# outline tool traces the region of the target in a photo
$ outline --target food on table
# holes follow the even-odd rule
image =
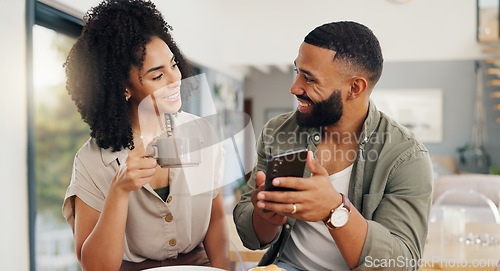
[[[282,271],[285,269],[282,269],[277,266],[273,264],[270,264],[272,265],[256,267],[249,270],[250,271]]]

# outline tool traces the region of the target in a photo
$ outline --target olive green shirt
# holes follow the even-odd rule
[[[368,222],[368,230],[357,270],[380,269],[375,263],[389,259],[394,259],[392,269],[403,270],[412,270],[419,267],[411,264],[399,264],[418,262],[422,255],[427,234],[432,192],[432,165],[427,149],[412,133],[377,109],[371,100],[369,110],[360,136],[357,140],[359,147],[353,167],[347,197]],[[293,229],[295,219],[289,218],[279,230],[273,241],[268,244],[261,245],[253,228],[252,215],[254,208],[251,202],[251,196],[255,186],[255,178],[258,171],[266,172],[267,162],[270,156],[284,151],[306,147],[314,152],[321,139],[320,128],[303,128],[298,126],[294,111],[279,116],[269,121],[265,126],[257,142],[258,160],[239,203],[234,208],[233,215],[238,233],[244,245],[250,249],[269,249],[261,260],[259,265],[267,265],[278,261]],[[307,166],[303,176],[311,176]]]

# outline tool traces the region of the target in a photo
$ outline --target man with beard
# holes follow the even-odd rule
[[[432,168],[428,151],[408,130],[376,109],[369,97],[382,72],[383,59],[379,43],[370,29],[356,22],[334,22],[317,27],[306,36],[295,61],[297,75],[290,92],[298,98],[298,107],[296,111],[278,116],[267,123],[257,143],[258,161],[247,184],[246,190],[233,212],[238,232],[245,246],[251,249],[262,249],[269,248],[259,265],[275,264],[288,270],[309,270],[390,269],[407,270],[416,269],[425,244],[432,189]],[[296,191],[263,191],[267,165],[270,157],[281,152],[305,147],[309,149],[304,178],[274,178],[273,186],[296,189]]]

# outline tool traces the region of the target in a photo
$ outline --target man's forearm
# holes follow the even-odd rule
[[[254,230],[258,238],[261,245],[265,245],[271,242],[275,237],[278,231],[279,227],[269,223],[258,215],[254,211],[252,215],[252,222]]]
[[[333,237],[344,259],[348,265],[351,269],[355,268],[358,264],[362,251],[367,233],[367,223],[364,217],[352,206],[350,218],[348,222],[345,226],[330,231],[331,236]]]

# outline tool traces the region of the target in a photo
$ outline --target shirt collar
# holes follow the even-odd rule
[[[360,142],[366,143],[375,131],[377,129],[380,118],[380,112],[376,107],[373,101],[373,100],[370,99],[369,103],[369,107],[368,114],[364,122],[361,134],[362,136],[362,141]]]
[[[129,150],[125,148],[119,151],[113,152],[111,147],[106,149],[100,148],[101,152],[101,156],[103,164],[106,166],[110,165],[113,161],[118,161],[119,166],[125,162],[126,155],[128,154]]]

